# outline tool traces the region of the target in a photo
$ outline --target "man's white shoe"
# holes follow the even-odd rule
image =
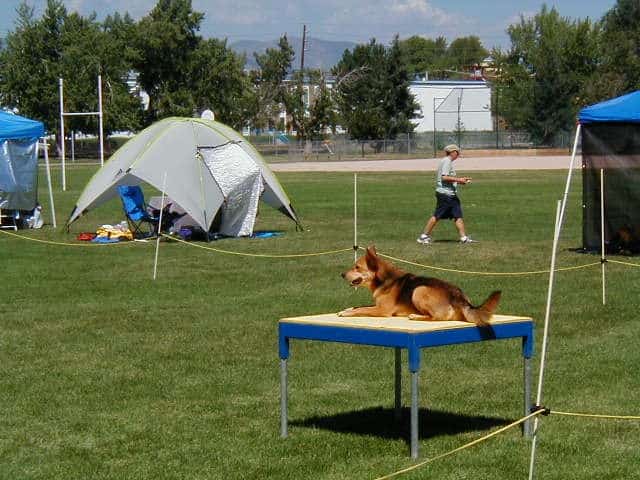
[[[431,244],[432,240],[430,236],[423,233],[418,237],[416,241],[420,244]]]
[[[478,243],[477,241],[472,239],[472,238],[468,236],[463,236],[465,237],[461,237],[460,240],[461,243]]]

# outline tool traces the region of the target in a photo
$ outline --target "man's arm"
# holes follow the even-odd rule
[[[466,184],[471,182],[472,178],[470,177],[458,177],[446,175],[443,175],[442,178],[443,181],[452,183],[454,182],[462,184]]]

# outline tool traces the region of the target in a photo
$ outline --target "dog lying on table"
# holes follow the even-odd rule
[[[473,306],[461,289],[443,280],[417,276],[406,272],[378,256],[374,246],[370,246],[350,270],[342,273],[342,277],[353,287],[366,286],[372,293],[376,305],[350,308],[338,312],[338,316],[346,317],[355,316],[387,317],[394,316],[405,316],[412,320],[435,321],[461,321],[473,323],[479,326],[486,326],[499,303],[501,291],[493,291],[481,306]]]

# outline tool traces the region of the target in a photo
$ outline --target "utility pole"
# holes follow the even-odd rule
[[[306,45],[306,23],[303,27],[302,45],[301,48],[301,62],[300,67],[301,73],[304,69],[304,61]]]

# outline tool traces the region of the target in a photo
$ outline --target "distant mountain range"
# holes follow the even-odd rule
[[[339,62],[345,50],[354,48],[357,43],[342,41],[330,41],[313,38],[307,38],[304,64],[305,68],[309,68],[320,69],[324,71],[328,71]],[[257,67],[253,54],[254,52],[261,54],[265,52],[267,48],[277,48],[278,40],[266,41],[260,41],[242,40],[230,44],[229,47],[238,53],[242,53],[246,55],[246,67],[252,69]],[[292,65],[295,70],[300,69],[302,39],[299,37],[288,37],[288,41],[293,47],[295,54],[294,60]]]

